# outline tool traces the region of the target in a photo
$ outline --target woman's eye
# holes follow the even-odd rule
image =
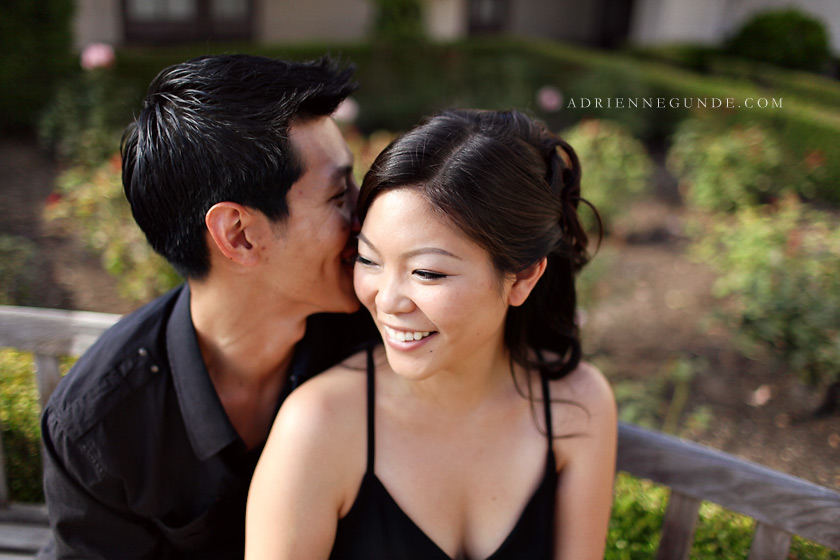
[[[448,275],[440,273],[430,271],[426,270],[414,270],[413,274],[423,280],[439,280],[447,277]]]
[[[356,262],[364,266],[372,266],[374,265],[373,261],[370,260],[360,255],[356,255]]]

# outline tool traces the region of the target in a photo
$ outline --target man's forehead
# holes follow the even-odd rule
[[[335,169],[344,169],[352,166],[354,157],[337,125],[329,116],[297,121],[291,124],[289,128],[289,137],[302,160],[305,168],[315,165]]]

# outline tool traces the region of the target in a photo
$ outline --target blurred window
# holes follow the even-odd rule
[[[248,0],[213,0],[211,6],[211,11],[214,19],[219,20],[239,20],[248,17],[250,7]]]
[[[469,27],[471,33],[495,33],[505,31],[508,17],[509,8],[509,4],[508,0],[470,0],[470,14]]]
[[[127,4],[128,14],[131,19],[138,21],[182,21],[194,19],[196,15],[196,0],[128,0]]]
[[[126,0],[123,4],[123,21],[126,42],[132,44],[166,44],[221,40],[248,40],[252,38],[254,4],[255,0]]]

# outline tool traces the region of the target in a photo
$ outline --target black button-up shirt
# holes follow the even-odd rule
[[[230,559],[243,557],[245,504],[249,485],[261,448],[248,451],[226,415],[203,362],[189,311],[189,290],[186,284],[129,315],[102,336],[60,383],[42,414],[46,497],[58,558],[149,559]],[[287,384],[277,406],[297,383],[341,360],[376,335],[366,311],[351,315],[318,315],[309,318],[304,338],[296,347]]]

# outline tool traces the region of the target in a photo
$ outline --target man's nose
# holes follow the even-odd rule
[[[357,209],[359,191],[359,187],[353,179],[348,189],[348,202],[350,210],[350,215],[351,231],[354,233],[359,233],[361,229],[361,223],[358,214],[358,207]]]

